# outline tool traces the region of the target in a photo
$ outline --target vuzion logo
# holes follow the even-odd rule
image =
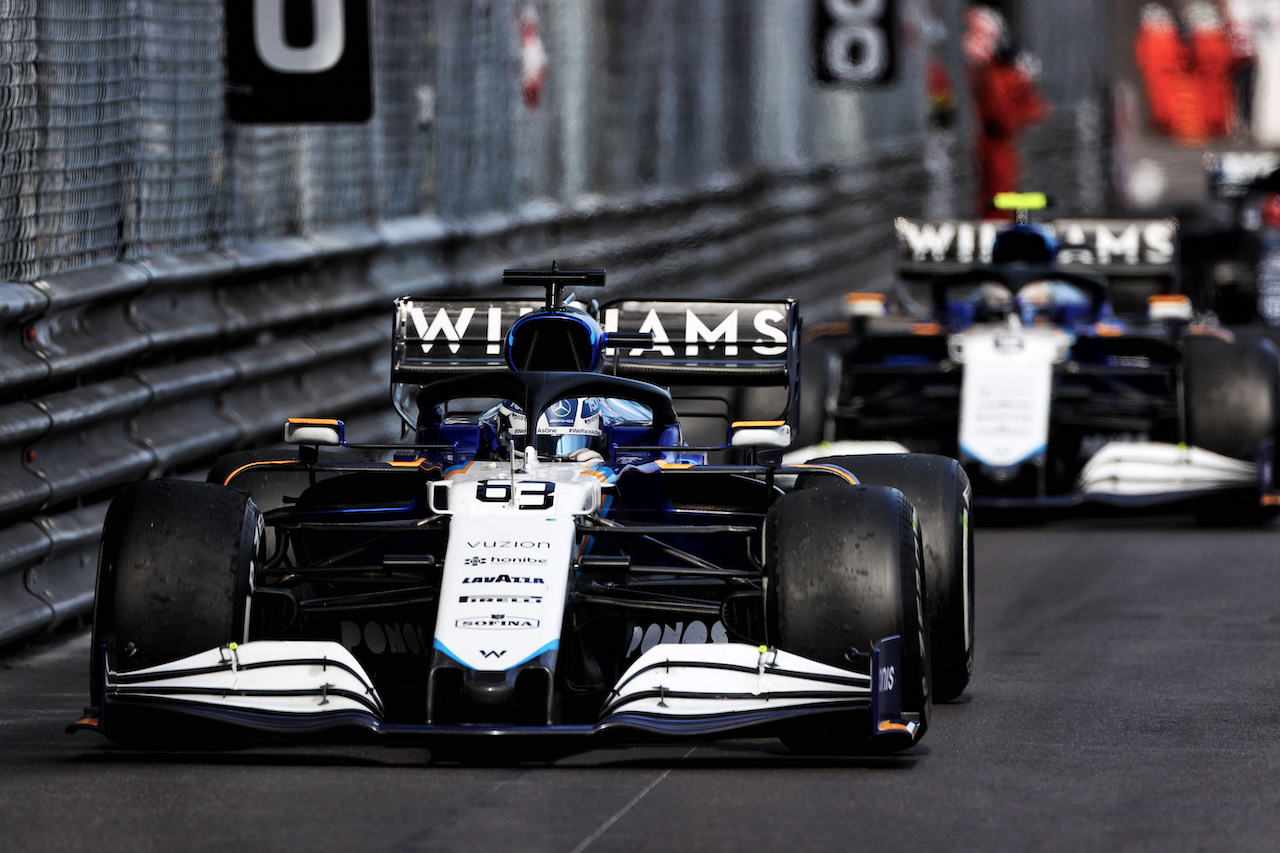
[[[469,548],[476,549],[542,549],[551,547],[551,543],[543,541],[499,540],[483,540],[479,541],[470,541],[466,543]]]

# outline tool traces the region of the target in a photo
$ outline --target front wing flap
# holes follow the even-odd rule
[[[873,652],[870,674],[837,668],[774,648],[731,643],[698,645],[660,644],[642,655],[616,684],[595,724],[538,727],[495,724],[434,725],[389,723],[371,679],[351,653],[334,641],[261,640],[224,646],[165,664],[127,672],[107,671],[100,717],[71,725],[111,734],[111,720],[138,705],[206,718],[261,731],[309,731],[340,726],[354,726],[389,735],[478,734],[596,734],[612,729],[629,729],[669,735],[701,735],[758,726],[802,715],[848,710],[871,711],[871,734],[915,734],[917,723],[902,720],[898,671],[901,639],[893,636],[880,641]]]

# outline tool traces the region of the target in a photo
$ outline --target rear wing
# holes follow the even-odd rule
[[[1099,273],[1111,279],[1133,277],[1166,279],[1171,289],[1176,283],[1178,223],[1176,219],[1064,219],[1041,223],[1051,231],[1060,244],[1057,261],[1060,266]],[[924,278],[960,272],[973,265],[990,263],[992,249],[997,234],[1008,223],[982,220],[916,220],[900,217],[895,221],[900,272],[904,278]]]
[[[1181,292],[1177,219],[1059,219],[1041,223],[1051,231],[1060,245],[1055,262],[1064,272],[1095,273],[1106,278],[1112,307],[1120,315],[1145,315],[1149,296]],[[906,282],[919,281],[958,274],[990,262],[996,235],[1008,223],[982,220],[913,220],[901,217],[895,220],[898,244],[900,277]]]
[[[604,372],[663,385],[787,386],[795,372],[799,320],[793,299],[772,302],[641,300],[613,300],[597,310],[597,319],[606,335]],[[393,331],[392,382],[418,384],[479,372],[508,370],[503,353],[503,340],[517,318],[544,307],[543,301],[526,299],[441,299],[421,300],[405,297],[397,300]],[[608,347],[609,334],[629,335],[626,346]],[[635,336],[652,336],[652,345],[635,346]]]

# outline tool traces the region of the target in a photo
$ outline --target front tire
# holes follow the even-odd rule
[[[91,680],[94,703],[101,701],[107,663],[124,672],[175,660],[231,642],[245,642],[253,571],[263,558],[264,537],[261,513],[247,493],[195,481],[159,480],[131,484],[111,503],[104,526],[94,605]],[[167,744],[171,733],[150,724],[144,731],[128,724],[127,716],[119,721],[104,720],[105,734],[114,741],[143,746]]]
[[[870,657],[872,642],[895,634],[902,637],[902,709],[920,722],[917,740],[927,728],[931,707],[928,631],[924,620],[925,590],[913,509],[902,493],[886,487],[839,486],[797,491],[777,499],[766,520],[769,626],[779,648],[834,666],[850,668],[854,661]],[[864,713],[831,713],[794,720],[781,727],[780,738],[792,751],[808,754],[851,754],[877,751],[880,744],[872,737],[870,718]],[[890,749],[903,749],[904,743],[895,740]]]
[[[970,680],[974,658],[974,570],[969,479],[957,461],[949,457],[927,454],[872,454],[857,456],[829,457],[813,460],[814,464],[836,465],[850,472],[862,485],[889,486],[902,491],[917,512],[922,533],[931,654],[933,701],[942,703],[960,697]]]
[[[1189,444],[1236,459],[1261,463],[1260,450],[1269,440],[1274,454],[1280,439],[1280,361],[1275,346],[1267,339],[1231,342],[1210,336],[1198,336],[1187,339],[1183,363],[1183,396],[1186,440]],[[1220,495],[1195,503],[1193,510],[1198,522],[1210,526],[1263,524],[1280,514],[1280,507],[1262,507],[1257,492],[1246,489],[1235,495]]]

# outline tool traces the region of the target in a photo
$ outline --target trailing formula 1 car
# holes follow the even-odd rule
[[[798,445],[809,445],[788,456],[792,461],[828,454],[843,442],[894,442],[888,447],[955,455],[972,481],[975,505],[1006,507],[1063,507],[1091,501],[1131,506],[1183,501],[1207,523],[1262,523],[1280,510],[1274,460],[1280,405],[1280,361],[1268,340],[1236,341],[1229,330],[1195,319],[1188,299],[1176,291],[1173,225],[1159,221],[1056,221],[1053,228],[1029,223],[1024,213],[1017,224],[898,222],[904,277],[922,282],[928,291],[929,317],[914,323],[887,317],[882,294],[850,294],[848,319],[813,329],[805,344]]]
[[[823,753],[892,752],[915,744],[928,727],[932,699],[956,697],[968,681],[972,662],[972,564],[967,481],[955,462],[925,455],[896,457],[860,478],[836,463],[780,465],[791,431],[786,421],[731,423],[722,446],[688,446],[668,385],[793,384],[799,324],[792,302],[620,301],[584,308],[562,289],[603,285],[603,271],[566,271],[506,271],[507,284],[545,286],[547,300],[399,299],[394,324],[393,395],[411,439],[372,462],[353,456],[341,421],[295,418],[284,431],[298,452],[248,451],[222,458],[204,483],[160,480],[132,485],[112,502],[105,524],[94,611],[90,714],[77,724],[126,745],[161,746],[225,732],[307,733],[336,727],[452,744],[477,735],[542,737],[632,733],[695,737],[724,732],[774,733],[794,750]],[[730,454],[725,464],[707,464],[711,452]]]
[[[1179,243],[1185,290],[1199,306],[1213,310],[1222,322],[1230,325],[1260,322],[1273,328],[1280,325],[1280,152],[1268,150],[1226,151],[1204,156],[1211,202],[1187,211]]]

